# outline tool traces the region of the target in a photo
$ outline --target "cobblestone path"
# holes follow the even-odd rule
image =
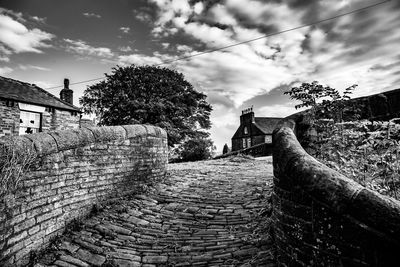
[[[272,166],[271,159],[261,160],[245,159],[240,156],[226,159],[190,163],[170,164],[169,173],[165,180],[152,187],[144,194],[127,197],[115,204],[110,204],[91,218],[84,220],[82,224],[73,231],[68,232],[54,244],[35,266],[159,266],[273,266],[271,242],[268,237],[268,218],[270,211],[270,197],[272,181]]]

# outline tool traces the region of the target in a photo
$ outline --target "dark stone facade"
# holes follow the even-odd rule
[[[252,109],[253,108],[242,111],[240,118],[240,124],[237,130],[232,138],[232,151],[237,151],[250,148],[250,147],[266,143],[268,144],[272,144],[272,133],[276,125],[282,118],[260,117],[256,117]]]

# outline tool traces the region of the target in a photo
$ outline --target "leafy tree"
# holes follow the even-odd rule
[[[223,154],[227,154],[229,151],[228,145],[226,143],[223,148]]]
[[[208,159],[212,157],[213,150],[215,149],[211,140],[207,138],[196,138],[194,139],[190,139],[185,142],[179,147],[178,152],[179,155],[182,161],[194,161]]]
[[[119,125],[136,123],[141,124],[152,124],[166,129],[168,136],[168,142],[170,146],[177,144],[188,138],[208,137],[210,135],[203,130],[211,128],[210,115],[212,108],[206,100],[206,94],[195,91],[192,85],[184,79],[183,75],[174,70],[158,67],[133,65],[125,67],[118,66],[112,70],[112,74],[106,74],[106,80],[100,82],[87,88],[84,92],[84,96],[80,99],[80,103],[86,113],[95,113],[99,119],[99,125]]]
[[[315,121],[316,118],[332,118],[336,121],[341,122],[343,119],[343,114],[346,104],[357,85],[355,84],[345,89],[344,93],[341,96],[337,89],[332,88],[329,86],[323,86],[316,81],[311,82],[313,83],[304,83],[299,87],[294,87],[289,91],[284,92],[284,94],[289,95],[291,99],[293,99],[303,102],[295,106],[296,109],[304,107],[311,107],[309,114],[311,122]]]

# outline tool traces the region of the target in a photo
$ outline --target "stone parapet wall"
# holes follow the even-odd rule
[[[73,130],[49,132],[17,137],[18,149],[34,148],[37,158],[28,171],[22,176],[17,189],[13,192],[0,196],[0,266],[19,266],[27,264],[30,253],[46,247],[53,238],[63,232],[67,224],[72,221],[88,214],[97,203],[131,193],[150,181],[164,177],[166,170],[168,150],[166,132],[158,127],[139,125],[85,128]],[[0,144],[9,142],[7,138],[0,138]]]
[[[274,174],[273,211],[273,234],[276,247],[276,259],[279,266],[398,266],[398,251],[400,251],[400,202],[379,194],[364,187],[322,164],[306,153],[300,145],[293,132],[294,122],[284,122],[275,131],[273,136],[274,148],[273,156]]]
[[[246,155],[250,155],[254,157],[269,156],[273,155],[272,154],[272,148],[273,148],[272,144],[264,143],[263,143],[248,148],[234,151],[214,157],[214,159],[225,158],[234,155],[242,154]]]

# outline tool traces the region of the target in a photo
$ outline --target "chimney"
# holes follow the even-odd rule
[[[69,89],[69,79],[64,79],[64,88],[61,90],[60,95],[60,99],[72,105],[73,105],[73,90]]]
[[[253,111],[253,107],[243,110],[242,111],[242,115],[240,117],[240,123],[241,125],[246,124],[248,124],[247,125],[255,122],[254,112]]]

